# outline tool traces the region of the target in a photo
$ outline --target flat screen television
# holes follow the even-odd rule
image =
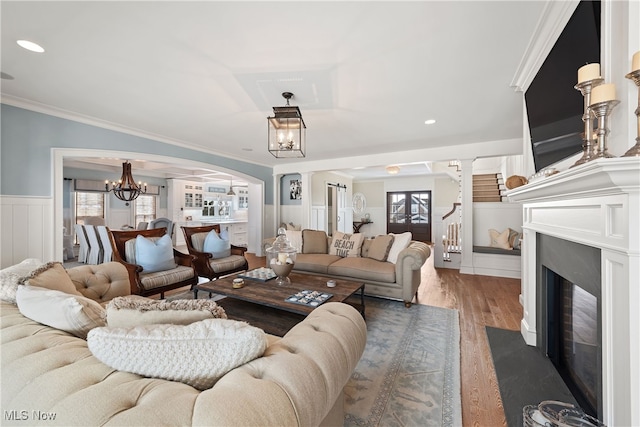
[[[574,88],[577,82],[577,70],[585,64],[600,62],[601,1],[581,1],[574,12],[563,31],[526,92],[525,97],[531,140],[534,164],[536,172],[582,151],[584,124],[582,120],[584,106],[582,94]]]

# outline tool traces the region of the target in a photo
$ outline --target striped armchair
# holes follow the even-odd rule
[[[111,243],[113,250],[113,261],[121,262],[128,270],[131,289],[131,294],[146,296],[159,294],[162,299],[166,291],[188,286],[193,287],[198,283],[198,277],[194,264],[194,257],[173,249],[175,268],[159,271],[145,272],[143,267],[136,263],[136,257],[135,242],[138,235],[154,240],[160,239],[166,232],[166,228],[155,228],[157,229],[122,231],[110,230]]]
[[[214,253],[204,252],[204,243],[209,232],[214,230],[220,235],[220,224],[196,227],[188,227],[182,226],[186,244],[190,255],[196,256],[194,262],[198,275],[202,277],[206,277],[210,280],[214,280],[222,276],[237,272],[248,270],[248,262],[244,255],[247,248],[230,245],[230,255],[218,258],[214,257]]]

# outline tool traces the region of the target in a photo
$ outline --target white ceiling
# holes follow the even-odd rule
[[[159,139],[271,167],[282,161],[266,152],[266,117],[273,114],[271,107],[285,105],[281,92],[293,91],[292,105],[300,106],[307,128],[307,161],[449,146],[455,159],[455,145],[522,137],[522,95],[509,86],[545,7],[545,1],[345,1],[249,2],[243,1],[21,2],[1,1],[2,72],[14,78],[1,80],[3,102],[107,123]],[[42,45],[47,52],[38,55],[16,45],[17,39],[27,39]],[[422,166],[431,159],[412,159]],[[425,119],[437,119],[435,125],[425,125]],[[352,171],[354,175],[366,176],[366,171]]]

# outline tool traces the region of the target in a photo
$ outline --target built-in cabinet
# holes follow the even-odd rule
[[[196,184],[183,184],[183,208],[203,208],[203,186]]]
[[[248,226],[247,222],[237,222],[231,223],[217,222],[220,225],[222,231],[226,230],[228,234],[230,243],[237,246],[248,246]],[[214,224],[215,222],[204,222],[203,225]]]
[[[169,179],[168,184],[168,212],[175,224],[175,246],[186,246],[181,226],[197,226],[213,224],[220,224],[221,229],[228,232],[230,242],[235,245],[244,246],[248,245],[248,225],[246,220],[248,204],[248,188],[234,188],[236,195],[228,195],[228,187],[212,184],[174,179]]]

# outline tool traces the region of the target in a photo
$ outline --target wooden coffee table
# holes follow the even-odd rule
[[[274,280],[263,282],[244,278],[245,287],[236,290],[232,286],[233,280],[238,274],[228,276],[194,286],[193,291],[196,299],[199,291],[208,292],[210,297],[214,294],[223,295],[227,297],[216,302],[225,309],[229,318],[237,320],[242,320],[260,328],[271,334],[282,336],[316,308],[286,301],[288,297],[303,290],[308,290],[334,294],[327,302],[344,302],[359,291],[360,295],[359,303],[352,298],[348,303],[356,307],[364,317],[365,310],[364,301],[364,283],[340,279],[336,279],[337,286],[332,288],[325,286],[330,277],[300,273],[291,273],[289,277],[292,283],[286,285],[276,285]]]

